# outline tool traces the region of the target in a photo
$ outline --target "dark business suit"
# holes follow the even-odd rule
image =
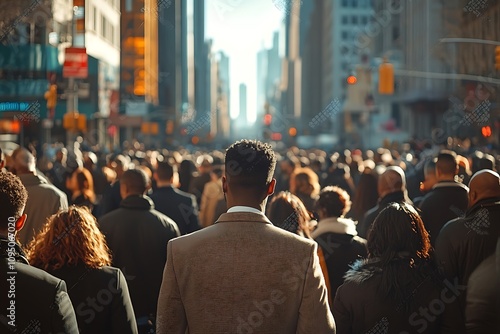
[[[16,246],[17,253],[15,258],[17,262],[9,263],[7,252],[8,248],[6,239],[0,238],[0,333],[11,333],[15,327],[18,333],[78,333],[77,320],[69,297],[67,293],[65,282],[39,269],[28,265],[20,247]],[[6,317],[12,312],[6,312],[14,300],[14,319]]]
[[[170,218],[175,221],[182,235],[196,231],[200,229],[198,214],[198,207],[195,196],[177,189],[171,186],[157,188],[150,196],[154,203],[155,209],[166,215]]]
[[[134,314],[126,280],[122,272],[116,268],[105,266],[99,269],[92,269],[82,264],[72,267],[64,267],[60,269],[50,271],[51,274],[59,278],[64,279],[68,287],[68,293],[75,310],[80,331],[80,333],[98,334],[117,333],[115,334],[137,333],[137,326]]]
[[[173,220],[154,209],[154,203],[148,196],[131,195],[121,201],[119,208],[101,217],[99,221],[101,231],[105,234],[108,245],[112,253],[112,265],[119,268],[125,273],[136,318],[139,328],[147,318],[156,314],[157,299],[161,285],[163,269],[166,262],[167,250],[167,244],[169,240],[180,235],[178,228]]]

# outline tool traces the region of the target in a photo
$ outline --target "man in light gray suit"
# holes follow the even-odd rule
[[[223,188],[226,198],[228,210],[214,225],[188,235],[169,241],[167,248],[167,260],[158,302],[157,323],[157,333],[185,333],[187,329],[190,334],[205,333],[299,333],[310,334],[335,333],[335,323],[328,305],[325,281],[321,271],[315,243],[274,226],[264,214],[267,198],[274,193],[276,181],[273,177],[276,162],[276,158],[270,146],[257,141],[242,140],[232,145],[226,152],[225,171],[223,178]]]
[[[68,202],[66,194],[47,182],[46,178],[37,175],[36,168],[36,159],[29,151],[23,148],[18,148],[13,152],[14,166],[17,175],[20,179],[28,192],[28,199],[24,212],[28,217],[26,224],[19,234],[19,240],[22,245],[26,246],[36,234],[40,232],[47,219],[53,214],[57,213],[61,209],[68,209]]]

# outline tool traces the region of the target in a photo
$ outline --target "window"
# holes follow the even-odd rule
[[[342,7],[349,7],[349,1],[347,0],[342,0]]]
[[[95,31],[97,31],[97,8],[94,6],[93,5],[92,12],[93,10],[92,19],[93,20],[92,29]]]
[[[368,22],[368,18],[366,16],[362,16],[364,17],[361,17],[361,21],[362,25],[366,26]]]
[[[107,24],[105,16],[101,16],[101,36],[103,37],[107,36]]]
[[[344,15],[343,17],[342,15],[342,24],[347,25],[348,23],[348,17]]]
[[[351,23],[355,25],[359,24],[358,23],[358,17],[356,16],[352,16],[351,19]]]

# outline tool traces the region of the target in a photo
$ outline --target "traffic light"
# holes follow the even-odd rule
[[[51,84],[48,90],[45,92],[44,97],[47,101],[48,117],[50,119],[54,118],[54,113],[57,102],[57,85],[53,84]]]
[[[272,115],[270,114],[266,114],[264,117],[264,123],[267,127],[268,126],[271,124],[272,120]]]
[[[352,75],[351,74],[348,78],[347,76],[347,80],[346,80],[348,84],[352,85],[356,83],[357,81],[357,80],[356,76]]]
[[[500,46],[496,46],[495,51],[495,69],[500,70]]]
[[[291,127],[288,132],[291,137],[295,137],[297,134],[297,129],[295,127]]]
[[[394,94],[394,69],[392,64],[388,62],[386,58],[384,61],[379,67],[379,94],[388,95]]]
[[[483,126],[481,130],[482,135],[486,138],[491,136],[492,135],[492,131],[490,126]]]
[[[76,131],[81,130],[79,131],[85,132],[87,129],[87,123],[86,116],[83,114],[72,112],[67,112],[63,117],[63,126],[66,130],[71,131]]]

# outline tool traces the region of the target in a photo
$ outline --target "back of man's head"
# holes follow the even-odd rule
[[[0,230],[5,232],[9,227],[8,223],[14,222],[22,215],[28,196],[28,194],[20,179],[10,172],[0,173]]]
[[[173,177],[177,170],[176,166],[172,164],[167,161],[160,161],[162,162],[158,162],[156,172],[159,181],[168,181],[172,180]]]
[[[233,144],[227,149],[225,159],[225,173],[227,180],[229,186],[237,188],[241,187],[265,190],[267,185],[272,181],[274,172],[276,165],[276,157],[274,152],[269,144],[253,140],[242,140]]]
[[[453,178],[457,173],[458,166],[455,152],[447,150],[443,150],[438,154],[436,164],[436,174],[438,178]]]
[[[391,166],[386,168],[386,169],[379,178],[378,185],[378,192],[380,197],[384,197],[388,194],[393,193],[399,191],[404,191],[406,188],[406,183],[405,176],[404,172],[401,167],[397,166]]]
[[[14,166],[15,170],[18,175],[23,174],[30,174],[36,172],[36,160],[31,152],[24,148],[17,148],[13,153],[14,162]]]
[[[149,186],[150,182],[148,175],[141,169],[130,169],[125,171],[122,176],[120,180],[120,184],[126,191],[126,196],[135,195],[141,195],[145,193]]]
[[[473,175],[469,183],[469,207],[473,206],[478,202],[485,199],[494,198],[500,198],[500,175],[496,172],[488,169],[484,169],[479,171]]]
[[[478,160],[478,171],[484,169],[495,170],[495,159],[492,155],[488,154],[484,154],[484,156]]]

